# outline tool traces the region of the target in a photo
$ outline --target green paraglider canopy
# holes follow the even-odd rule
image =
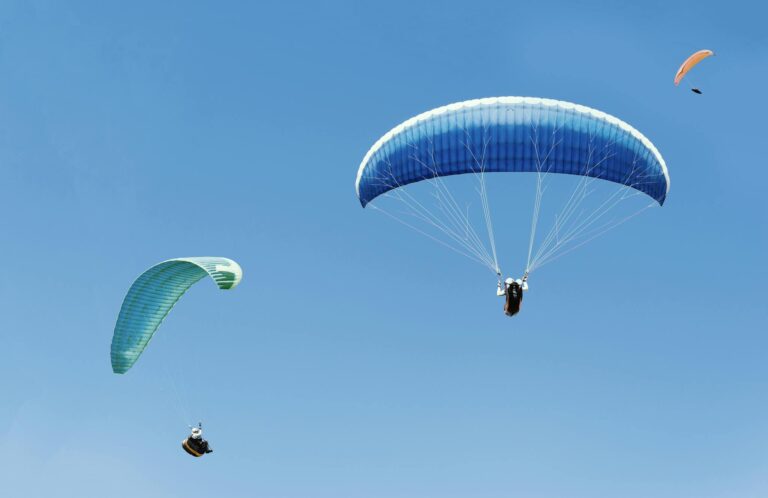
[[[144,351],[157,329],[179,299],[191,286],[207,275],[211,277],[222,290],[232,289],[238,285],[242,277],[242,270],[236,262],[230,259],[219,257],[189,257],[169,260],[155,265],[138,277],[129,290],[123,302],[114,331],[111,348],[111,360],[113,372],[121,374],[129,370]]]

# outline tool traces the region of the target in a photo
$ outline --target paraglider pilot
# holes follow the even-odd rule
[[[202,438],[202,429],[200,423],[197,427],[192,428],[191,435],[182,442],[182,447],[186,452],[195,457],[200,457],[208,453],[212,453],[213,450],[209,448],[208,442]]]
[[[523,292],[528,290],[528,286],[527,282],[528,274],[526,273],[522,279],[518,279],[516,280],[510,277],[505,280],[503,288],[501,280],[499,280],[497,288],[497,296],[504,296],[506,299],[504,307],[504,311],[507,316],[513,316],[519,312],[523,297]]]

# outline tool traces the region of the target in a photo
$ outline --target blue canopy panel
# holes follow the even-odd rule
[[[562,101],[525,97],[500,97],[466,101],[438,108],[415,117],[401,124],[379,139],[367,153],[360,166],[356,181],[357,195],[363,207],[378,196],[398,187],[436,177],[478,172],[481,157],[485,172],[537,172],[544,157],[549,157],[542,167],[550,172],[593,177],[628,186],[644,193],[663,205],[670,186],[669,176],[664,160],[653,144],[637,130],[617,118],[587,107]]]

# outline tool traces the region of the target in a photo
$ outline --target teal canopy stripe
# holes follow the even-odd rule
[[[144,351],[157,329],[176,303],[189,288],[208,274],[222,290],[232,289],[238,285],[242,277],[242,269],[234,260],[220,257],[190,257],[169,260],[155,265],[138,277],[129,290],[124,300],[116,323],[111,346],[111,360],[113,372],[121,374],[129,370]]]

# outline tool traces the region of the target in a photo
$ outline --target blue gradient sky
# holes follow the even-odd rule
[[[0,4],[0,251],[5,263],[0,286],[0,478],[4,496],[129,497],[221,496],[282,498],[755,497],[768,495],[768,397],[766,255],[765,81],[768,74],[766,10],[756,2],[489,2],[228,2],[6,2]],[[656,143],[669,165],[673,185],[667,203],[538,272],[520,317],[505,319],[487,272],[357,203],[352,186],[357,166],[369,146],[390,127],[415,114],[450,102],[495,95],[532,95],[573,101],[620,116]],[[111,374],[108,345],[123,295],[137,274],[162,259],[197,255],[231,256],[245,268],[243,284],[231,294],[202,283],[185,296],[136,368],[123,377]],[[680,60],[701,47],[718,51],[696,75],[703,97],[671,84]],[[202,418],[216,454],[193,460],[179,448],[188,420]],[[524,252],[527,213],[497,224],[506,257],[513,261]]]

